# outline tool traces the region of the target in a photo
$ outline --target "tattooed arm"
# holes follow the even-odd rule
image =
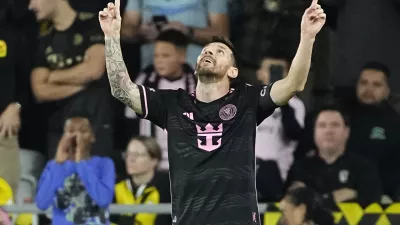
[[[132,82],[128,73],[125,63],[123,59],[119,37],[106,37],[105,41],[105,45],[106,67],[109,80],[111,88],[111,92],[113,96],[119,100],[139,114],[142,114],[142,109],[141,104],[140,93],[137,85]]]

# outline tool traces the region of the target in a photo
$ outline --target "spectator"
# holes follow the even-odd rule
[[[274,113],[260,124],[257,130],[256,143],[256,157],[262,160],[273,160],[277,162],[281,175],[282,180],[286,180],[287,174],[294,160],[293,154],[298,142],[301,138],[304,126],[305,112],[305,107],[302,101],[296,96],[289,100],[288,104],[275,109]],[[257,74],[258,79],[265,85],[269,84],[286,77],[290,66],[290,61],[283,56],[281,57],[276,54],[273,56],[267,56],[262,62]]]
[[[187,37],[179,31],[171,29],[160,33],[155,42],[154,55],[154,66],[153,64],[144,69],[135,82],[137,84],[156,89],[184,89],[191,93],[195,91],[196,81],[194,74],[194,70],[186,63],[186,57]],[[141,135],[148,136],[155,136],[159,145],[160,143],[163,154],[163,158],[160,164],[160,169],[168,169],[168,153],[167,136],[165,131],[146,120],[141,119],[139,131]],[[126,106],[125,114],[130,124],[132,121],[130,119],[138,118],[137,117],[133,110],[127,107]],[[132,136],[133,132],[129,129],[128,133]]]
[[[256,153],[258,169],[257,180],[257,186],[259,201],[279,201],[282,196],[284,188],[283,184],[286,179],[288,171],[293,162],[293,153],[302,133],[302,129],[304,125],[305,109],[304,105],[300,99],[294,96],[287,105],[275,109],[274,113],[260,124],[257,130],[256,143]],[[288,58],[280,53],[271,51],[269,54],[266,54],[257,72],[257,78],[265,85],[272,83],[286,76],[290,66],[290,62]]]
[[[399,137],[400,129],[400,117],[393,108],[389,104],[387,100],[390,95],[390,89],[388,81],[390,75],[390,71],[385,65],[378,62],[368,62],[362,69],[357,84],[357,102],[349,107],[351,124],[351,134],[348,143],[348,149],[365,157],[377,164],[383,184],[384,189],[384,193],[392,198],[396,198],[395,193],[400,186],[400,179],[397,177],[400,172],[400,165],[398,161],[400,157],[400,141]]]
[[[231,2],[230,7],[232,13],[231,24],[231,31],[232,41],[237,48],[242,60],[240,71],[242,77],[249,83],[254,84],[258,82],[255,75],[259,64],[264,59],[264,53],[277,48],[282,52],[289,55],[295,54],[300,38],[300,29],[299,24],[304,11],[307,7],[308,1],[296,1],[289,0],[283,1],[261,0],[236,0]]]
[[[400,92],[400,76],[396,75],[400,73],[400,65],[398,62],[398,54],[400,51],[400,25],[400,12],[397,7],[399,0],[380,1],[372,0],[321,0],[320,3],[330,7],[336,11],[337,17],[337,24],[335,32],[332,33],[332,39],[331,44],[332,52],[331,56],[333,80],[336,88],[353,86],[354,82],[357,78],[361,68],[367,60],[376,59],[387,65],[395,76],[390,77],[393,90],[396,92]],[[333,18],[328,14],[327,18]],[[383,17],[382,12],[385,12]]]
[[[142,40],[146,43],[141,50],[142,69],[152,63],[151,53],[153,52],[151,43],[155,40],[162,27],[157,28],[153,16],[165,16],[167,27],[179,29],[185,34],[189,36],[191,43],[188,48],[187,60],[193,68],[196,63],[198,54],[200,53],[203,45],[208,43],[213,36],[228,36],[229,32],[229,25],[227,13],[227,0],[184,0],[170,2],[162,0],[128,0],[121,31],[121,35],[128,38],[134,38]]]
[[[0,69],[1,73],[0,80],[0,89],[2,92],[0,99],[0,177],[4,178],[10,185],[14,193],[16,194],[20,177],[20,156],[18,138],[21,122],[20,120],[21,106],[25,107],[28,103],[29,81],[29,74],[30,60],[28,55],[23,52],[27,46],[23,31],[14,26],[11,15],[11,11],[6,3],[0,5]]]
[[[157,166],[161,159],[161,151],[159,146],[154,138],[141,136],[132,138],[128,145],[127,149],[124,155],[126,170],[129,176],[128,178],[118,183],[115,187],[115,199],[117,204],[147,204],[170,203],[169,184],[169,178],[167,173],[156,171]],[[118,225],[129,225],[133,224],[150,225],[164,225],[171,224],[171,219],[169,215],[165,216],[157,216],[157,214],[141,213],[133,215],[117,217],[115,221]]]
[[[115,178],[115,171],[113,162],[110,158],[94,156],[90,156],[95,138],[89,119],[85,116],[76,114],[66,120],[62,139],[60,140],[55,159],[48,162],[43,173],[39,181],[36,199],[36,204],[39,209],[46,210],[52,206],[52,224],[62,225],[65,224],[108,224],[108,207],[112,200],[114,192]]]
[[[291,186],[306,186],[314,189],[319,193],[334,207],[336,202],[356,201],[365,206],[375,202],[379,202],[382,195],[382,191],[381,182],[375,165],[365,160],[359,156],[346,151],[346,143],[350,133],[349,124],[342,112],[334,107],[327,107],[320,110],[315,121],[314,138],[317,148],[317,154],[295,163],[290,172],[288,180]]]
[[[321,197],[313,190],[309,188],[297,188],[288,192],[285,197],[280,203],[280,207],[282,212],[282,216],[279,224],[290,225],[311,225],[315,224],[322,225],[334,225],[334,219],[331,213],[325,206]]]
[[[73,10],[66,0],[31,0],[29,8],[35,13],[37,20],[50,20],[51,24],[47,31],[41,38],[36,64],[31,76],[32,89],[37,100],[49,106],[48,115],[49,125],[47,139],[48,155],[50,159],[54,157],[58,142],[63,132],[63,124],[70,111],[85,111],[93,122],[92,126],[97,138],[92,154],[97,155],[110,155],[113,147],[112,138],[112,116],[111,97],[106,79],[103,75],[105,70],[104,36],[100,28],[96,14],[77,12]]]

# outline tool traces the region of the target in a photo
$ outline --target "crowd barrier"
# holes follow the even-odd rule
[[[363,208],[356,203],[340,203],[334,211],[333,215],[335,219],[335,223],[339,225],[395,225],[400,224],[400,203],[395,203],[390,205],[372,204],[367,207]],[[116,214],[135,213],[144,212],[162,214],[170,214],[171,210],[170,204],[161,204],[157,205],[110,205],[110,214]],[[259,210],[263,218],[264,225],[277,225],[281,215],[279,211],[279,203],[263,203],[259,205]],[[42,214],[49,213],[41,211],[35,207],[35,205],[25,204],[27,205],[13,205],[1,206],[6,211],[12,213],[27,213]]]

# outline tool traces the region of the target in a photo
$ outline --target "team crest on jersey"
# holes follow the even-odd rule
[[[222,107],[219,112],[219,115],[221,119],[226,121],[231,119],[236,115],[237,111],[237,110],[236,106],[232,105],[233,104],[229,104]]]
[[[222,123],[218,125],[214,126],[212,124],[208,123],[204,128],[197,125],[196,126],[198,138],[197,140],[198,142],[198,148],[202,149],[202,150],[210,152],[217,149],[221,146],[222,141],[223,125]]]

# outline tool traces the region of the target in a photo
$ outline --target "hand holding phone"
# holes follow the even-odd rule
[[[154,15],[152,19],[153,19],[153,23],[155,24],[158,31],[160,31],[164,25],[166,25],[168,22],[167,17],[164,15]]]

